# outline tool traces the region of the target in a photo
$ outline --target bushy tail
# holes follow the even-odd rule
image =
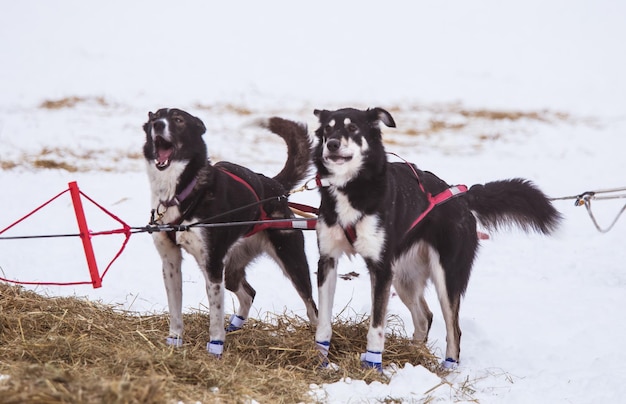
[[[475,185],[471,187],[467,194],[470,209],[474,211],[479,221],[486,229],[495,230],[516,225],[525,231],[534,231],[545,234],[549,234],[556,230],[562,219],[561,215],[554,207],[544,193],[528,180],[518,178],[507,180],[491,182],[482,185]]]
[[[291,190],[300,182],[305,179],[311,166],[312,144],[308,134],[307,126],[302,123],[292,121],[277,117],[273,117],[262,122],[261,125],[283,138],[287,145],[288,156],[283,169],[273,178],[278,182],[287,190]]]

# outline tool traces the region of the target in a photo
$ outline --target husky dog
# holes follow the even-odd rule
[[[219,215],[219,222],[254,221],[261,219],[283,219],[293,217],[286,200],[282,196],[305,177],[309,168],[312,146],[305,125],[275,117],[261,122],[263,126],[283,138],[287,145],[287,160],[282,170],[272,179],[232,163],[222,162],[212,165],[207,158],[207,148],[202,136],[206,129],[201,120],[182,110],[165,108],[149,114],[149,119],[143,126],[146,137],[143,150],[146,161],[152,196],[153,222],[157,224],[189,224],[210,221]],[[217,356],[221,355],[226,332],[239,329],[247,317],[256,292],[246,280],[245,267],[260,254],[266,253],[275,260],[284,273],[291,281],[304,302],[309,319],[314,326],[317,320],[317,309],[313,300],[309,269],[304,250],[304,239],[301,230],[287,229],[263,229],[249,224],[223,227],[192,226],[186,231],[153,233],[154,242],[162,260],[162,267],[169,308],[170,324],[168,344],[181,346],[183,332],[181,263],[183,249],[194,257],[205,278],[210,311],[210,340],[207,346],[208,351]],[[228,329],[224,330],[224,287],[236,295],[239,302],[237,314],[232,316]]]
[[[512,179],[471,186],[468,192],[464,186],[451,187],[432,173],[420,170],[413,163],[388,163],[379,126],[380,122],[389,127],[396,127],[391,114],[382,108],[363,110],[347,108],[334,111],[314,110],[321,126],[315,131],[318,142],[314,152],[314,160],[322,186],[320,211],[317,226],[317,234],[320,256],[318,265],[319,317],[316,339],[318,349],[326,356],[330,345],[332,306],[336,283],[338,258],[343,254],[360,254],[366,263],[371,280],[372,311],[367,340],[367,352],[361,356],[364,365],[381,370],[387,305],[392,284],[411,314],[415,329],[413,337],[415,341],[426,341],[432,321],[432,314],[424,298],[424,288],[429,280],[434,283],[446,325],[446,357],[442,364],[446,368],[457,367],[460,351],[459,305],[467,286],[478,245],[477,220],[489,230],[515,225],[526,231],[533,230],[548,235],[558,226],[561,216],[543,193],[527,179]]]

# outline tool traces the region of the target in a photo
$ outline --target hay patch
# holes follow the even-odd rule
[[[340,371],[327,371],[318,369],[319,358],[313,342],[315,333],[304,318],[271,314],[263,321],[250,319],[243,329],[228,336],[223,357],[220,361],[210,357],[205,350],[208,337],[208,313],[196,312],[185,314],[186,331],[184,347],[177,349],[166,346],[164,340],[169,328],[166,314],[149,315],[120,311],[113,307],[79,298],[45,297],[17,286],[0,283],[0,403],[23,403],[114,402],[118,403],[229,402],[311,402],[308,392],[311,383],[322,384],[336,381],[343,377],[369,381],[386,381],[373,371],[365,371],[360,368],[359,354],[365,350],[368,318],[335,322],[330,360],[340,366]],[[421,364],[435,372],[438,360],[422,345],[416,345],[403,336],[402,325],[397,319],[391,318],[384,363]]]
[[[71,96],[57,99],[49,100],[45,100],[38,106],[43,109],[55,110],[71,108],[75,108],[76,106],[85,104],[96,105],[101,107],[105,107],[109,106],[109,104],[104,97],[96,97],[92,96],[88,97]]]

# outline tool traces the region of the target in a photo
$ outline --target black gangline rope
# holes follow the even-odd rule
[[[238,226],[246,226],[269,223],[272,224],[284,224],[296,222],[306,222],[316,220],[316,218],[295,218],[262,220],[239,221],[219,222],[212,222],[215,220],[242,210],[251,208],[273,200],[279,201],[288,198],[288,195],[281,195],[263,199],[213,216],[207,219],[184,225],[180,224],[163,224],[151,223],[145,226],[133,227],[129,227],[130,234],[179,231],[187,231],[194,227],[212,228]],[[50,234],[38,235],[16,236],[0,236],[0,240],[12,240],[35,239],[73,237],[81,237],[81,233],[66,233],[64,234]],[[103,232],[90,232],[90,236],[105,234],[111,234],[110,230]]]
[[[278,201],[288,198],[289,194],[266,198],[213,216],[207,219],[184,225],[182,224],[157,224],[153,222],[145,226],[133,227],[129,228],[131,234],[146,233],[180,231],[187,231],[195,227],[213,228],[237,226],[248,226],[267,223],[276,224],[299,222],[305,222],[317,220],[317,218],[294,218],[263,220],[212,222],[222,217],[274,200]],[[591,208],[591,200],[626,199],[626,187],[591,191],[587,191],[577,195],[549,198],[551,201],[566,200],[575,200],[575,206],[585,206],[592,221],[597,230],[602,233],[606,233],[612,229],[626,209],[626,204],[622,207],[608,227],[602,228],[595,217]],[[66,233],[62,234],[52,234],[17,236],[0,236],[0,240],[13,240],[36,239],[71,237],[82,237],[81,233]],[[103,234],[111,234],[111,231],[89,233],[92,236]],[[612,195],[598,195],[617,192],[625,192],[624,194]],[[307,230],[303,228],[300,230]]]

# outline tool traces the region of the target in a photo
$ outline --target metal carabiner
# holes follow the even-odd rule
[[[162,224],[158,222],[163,218],[167,210],[167,207],[163,206],[160,202],[156,209],[152,209],[150,215],[150,220],[149,224],[152,225],[157,225]],[[163,207],[164,208],[162,212],[159,212],[159,207]]]

